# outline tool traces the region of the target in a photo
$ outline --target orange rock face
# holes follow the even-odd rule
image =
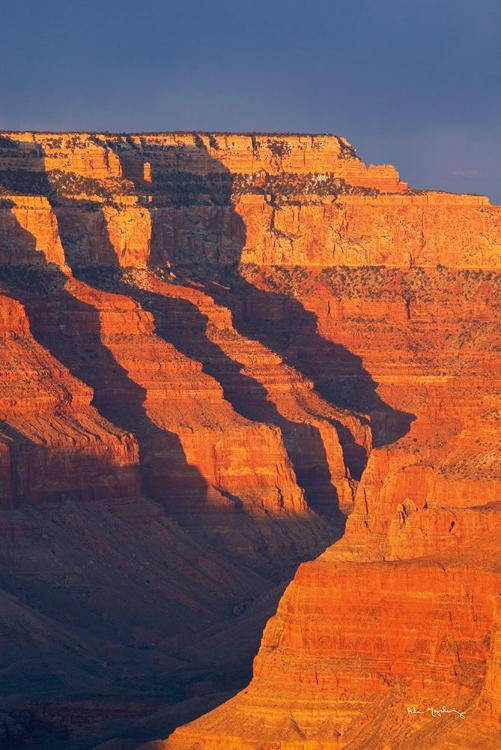
[[[313,557],[336,541],[319,559],[301,566],[265,631],[250,686],[228,703],[174,733],[164,744],[170,748],[366,749],[495,748],[499,729],[499,547],[501,478],[497,443],[501,370],[499,360],[501,210],[482,197],[409,190],[392,166],[365,167],[345,140],[334,136],[191,134],[110,135],[5,133],[0,139],[0,336],[2,340],[0,391],[0,532],[21,541],[36,533],[36,519],[25,508],[49,509],[105,504],[151,518],[151,499],[161,517],[182,525],[204,560],[208,544],[223,557],[211,562],[216,577],[234,575],[257,596],[261,580],[282,577],[300,560]],[[165,589],[166,600],[194,604],[199,596],[219,624],[226,622],[218,586],[193,585],[184,599],[191,564],[184,563],[180,586]],[[179,629],[165,648],[174,659]],[[138,613],[134,633],[148,631]],[[265,578],[248,580],[248,566]]]
[[[2,366],[0,400],[0,438],[2,442],[2,461],[5,483],[2,488],[2,506],[10,509],[21,502],[57,504],[77,494],[84,499],[97,499],[119,497],[133,497],[140,494],[139,459],[137,444],[131,435],[106,422],[91,405],[92,393],[83,383],[77,380],[56,360],[32,338],[24,308],[13,299],[1,295],[2,317]]]
[[[392,747],[448,747],[461,727],[461,713],[468,717],[471,743],[457,746],[474,747],[481,718],[475,704],[489,652],[487,639],[493,625],[493,607],[499,583],[499,569],[483,574],[455,566],[452,561],[434,562],[350,564],[331,561],[330,552],[313,563],[303,564],[280,603],[277,615],[268,622],[254,667],[254,678],[249,687],[235,698],[198,721],[180,729],[162,746],[166,748],[215,748],[230,747],[255,748],[260,746],[287,748],[308,747],[321,748],[383,747],[385,740]],[[445,725],[450,735],[442,740],[433,737],[436,716],[426,710],[445,706],[452,711]]]

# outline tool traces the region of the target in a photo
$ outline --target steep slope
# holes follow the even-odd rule
[[[233,689],[242,678],[267,614],[257,618],[250,628],[235,622],[235,615],[270,592],[275,601],[274,587],[269,581],[231,564],[225,556],[190,537],[141,491],[140,448],[133,435],[105,419],[91,404],[92,390],[74,376],[32,337],[25,310],[17,300],[1,295],[1,329],[0,464],[0,532],[3,538],[0,571],[0,597],[2,601],[1,661],[2,727],[6,746],[41,732],[45,739],[64,738],[99,720],[98,735],[112,719],[151,713],[170,693],[173,704],[200,693],[210,695],[198,710],[211,706],[211,694]],[[221,659],[216,680],[211,669],[182,654],[197,641],[223,629],[228,621],[246,634],[227,659]],[[35,288],[43,292],[39,276]],[[33,273],[23,280],[33,282]]]
[[[20,303],[3,294],[0,299],[2,312],[1,331],[2,349],[0,387],[0,431],[3,448],[3,471],[6,483],[2,486],[2,508],[10,509],[25,501],[35,504],[58,504],[76,493],[83,499],[112,500],[116,497],[132,498],[140,494],[138,446],[131,435],[106,422],[91,405],[92,393],[83,383],[72,377],[68,371],[32,338],[25,310]]]
[[[151,640],[166,660],[162,679],[133,639],[131,657],[117,654],[113,680],[122,680],[126,663],[151,711],[161,703],[206,696],[198,711],[215,704],[217,691],[241,688],[249,672],[235,666],[253,650],[242,648],[241,635],[256,640],[277,581],[336,541],[322,557],[301,567],[267,627],[250,688],[210,714],[174,733],[166,748],[375,748],[374,742],[395,748],[494,747],[499,716],[497,639],[499,458],[496,443],[499,395],[500,210],[482,197],[410,190],[392,167],[364,167],[346,140],[333,136],[197,134],[110,135],[6,133],[0,140],[0,268],[4,341],[0,462],[4,531],[17,544],[38,544],[49,554],[41,529],[57,515],[70,540],[88,526],[85,544],[105,557],[107,567],[95,575],[127,596],[122,556],[132,558],[136,523],[140,554],[165,581],[143,611],[108,610],[91,598],[89,612],[109,620],[129,648],[131,633],[149,632],[145,620],[156,622]],[[141,539],[142,523],[152,536],[152,551],[167,543],[179,551],[180,567],[170,557],[155,561]],[[445,704],[467,714],[419,715],[406,708]],[[202,570],[209,560],[215,578],[208,586],[192,572],[193,553]],[[76,548],[59,552],[62,567],[83,569]],[[61,672],[59,657],[46,655],[47,673]],[[71,684],[64,677],[56,709],[60,711]],[[60,640],[86,620],[72,616]],[[70,662],[78,669],[93,669],[80,654]],[[167,710],[164,736],[177,724]],[[43,601],[42,589],[35,588],[29,604]],[[134,563],[131,587],[143,585]],[[104,718],[95,736],[112,733]],[[66,590],[50,615],[65,608]],[[158,614],[165,601],[174,620]],[[36,383],[32,407],[22,405]],[[66,722],[78,737],[78,718]],[[192,717],[181,708],[178,722]]]
[[[416,415],[408,434],[395,444],[376,448],[371,454],[360,483],[344,537],[315,562],[301,566],[265,632],[249,689],[194,724],[178,730],[164,746],[169,748],[272,747],[416,749],[498,747],[499,717],[497,706],[497,602],[501,588],[499,569],[499,455],[498,446],[500,378],[498,343],[501,274],[496,270],[440,269],[331,269],[303,277],[296,272],[295,295],[317,314],[321,332],[364,357],[364,364],[380,384],[378,391],[385,401]],[[319,367],[317,385],[325,396],[333,392],[354,398],[346,372]],[[306,366],[317,358],[309,340],[296,340],[292,357]],[[275,272],[255,273],[254,284],[270,284]],[[373,412],[373,425],[385,426]],[[359,391],[360,405],[364,407],[364,393]]]

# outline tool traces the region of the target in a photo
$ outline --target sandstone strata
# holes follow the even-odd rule
[[[498,347],[500,284],[501,210],[482,197],[410,190],[392,167],[365,167],[346,140],[332,136],[197,134],[110,135],[5,133],[0,140],[0,226],[2,357],[0,466],[3,531],[14,538],[36,534],[37,519],[25,508],[48,508],[111,503],[123,513],[151,518],[150,496],[161,517],[181,523],[204,560],[207,541],[221,553],[217,576],[236,575],[256,599],[261,579],[247,579],[242,562],[270,580],[341,536],[344,512],[349,514],[345,536],[318,559],[301,567],[265,631],[252,682],[245,692],[165,741],[168,748],[376,748],[494,748],[499,727],[498,561],[500,474],[497,446],[500,382]],[[195,585],[187,602],[203,598],[206,615],[222,626],[225,616],[219,590]],[[468,716],[468,722],[452,712],[438,717],[407,712],[425,704],[452,706]],[[171,583],[161,593],[177,607],[186,583]],[[164,653],[175,658],[177,630]],[[195,619],[182,615],[195,634]]]

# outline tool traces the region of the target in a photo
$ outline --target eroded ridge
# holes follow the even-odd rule
[[[265,631],[252,682],[245,691],[196,722],[176,731],[165,747],[373,748],[375,736],[391,748],[492,747],[499,723],[497,597],[500,587],[497,554],[500,477],[496,438],[499,422],[500,209],[483,198],[409,189],[392,166],[366,168],[346,140],[335,136],[245,135],[190,133],[121,135],[5,133],[0,139],[0,246],[2,365],[0,468],[3,532],[12,538],[10,570],[22,544],[31,550],[58,515],[71,534],[89,524],[82,551],[59,552],[76,572],[85,556],[109,548],[111,529],[124,555],[107,553],[108,566],[130,574],[135,535],[152,534],[151,551],[139,543],[154,575],[141,574],[134,586],[168,577],[168,586],[155,585],[155,601],[146,612],[155,626],[149,631],[139,607],[124,618],[119,637],[132,650],[150,636],[168,661],[162,689],[147,688],[151,711],[164,690],[170,706],[152,732],[158,737],[222,701],[221,694],[245,685],[252,648],[281,591],[273,581],[284,581],[301,560],[310,559],[332,544],[318,560],[302,565]],[[159,683],[148,654],[130,662],[123,651],[114,669],[117,676],[129,669]],[[27,590],[20,573],[3,587],[25,597],[20,608],[40,606],[43,587]],[[423,701],[451,708],[440,716],[418,713]],[[179,566],[159,553],[167,539],[182,561]],[[155,612],[166,604],[175,614],[173,628]],[[85,618],[71,614],[71,629],[85,626]],[[199,574],[207,564],[212,575],[209,586]],[[70,684],[60,687],[56,714]],[[59,660],[49,657],[50,671],[59,672]],[[93,594],[89,612],[102,612]],[[125,580],[112,579],[126,597]],[[216,661],[224,676],[215,686]],[[57,617],[58,603],[42,616]],[[65,597],[81,596],[69,585]]]

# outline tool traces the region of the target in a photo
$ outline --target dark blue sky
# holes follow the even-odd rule
[[[366,163],[393,163],[411,186],[488,194],[493,202],[501,202],[501,0],[207,0],[81,0],[18,0],[3,5],[0,17],[0,124],[1,129],[145,131],[180,130],[326,132],[346,136]]]

